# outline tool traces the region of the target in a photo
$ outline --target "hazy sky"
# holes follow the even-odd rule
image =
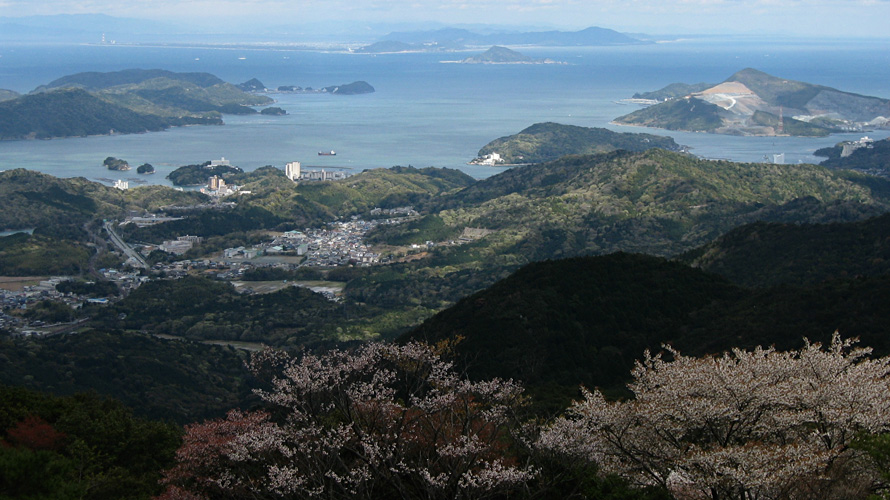
[[[222,17],[265,19],[272,23],[335,23],[345,21],[365,21],[369,23],[434,21],[445,24],[495,24],[566,28],[598,26],[625,31],[660,33],[783,33],[811,35],[890,37],[890,0],[124,0],[0,0],[0,17],[71,13],[100,13],[125,17],[201,21],[205,22]]]

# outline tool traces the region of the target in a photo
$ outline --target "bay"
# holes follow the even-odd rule
[[[500,172],[500,168],[466,165],[483,145],[498,137],[513,134],[534,123],[548,121],[620,131],[642,131],[670,136],[702,157],[756,162],[783,152],[787,163],[818,162],[811,152],[842,140],[857,139],[863,134],[840,134],[825,138],[765,137],[734,137],[610,125],[610,121],[637,108],[616,102],[637,92],[654,90],[674,82],[720,82],[742,68],[753,67],[774,75],[868,95],[890,98],[890,40],[803,40],[797,39],[707,38],[638,46],[569,48],[519,48],[524,55],[566,61],[567,65],[481,65],[441,64],[466,54],[360,54],[295,50],[282,46],[235,48],[80,45],[0,45],[0,87],[25,92],[61,76],[83,71],[112,71],[134,67],[209,72],[235,84],[256,77],[268,86],[291,85],[318,87],[366,80],[376,88],[375,94],[348,96],[313,94],[272,94],[287,116],[224,116],[224,126],[183,127],[148,134],[0,142],[0,169],[27,168],[62,177],[81,177],[108,182],[121,177],[136,182],[169,184],[164,176],[179,166],[223,157],[248,171],[267,164],[282,168],[288,161],[301,161],[305,168],[348,169],[352,171],[397,165],[456,167],[479,179]],[[101,163],[109,155],[127,160],[133,166],[150,162],[158,172],[148,176],[106,170]],[[890,131],[868,133],[876,140],[890,136]],[[317,156],[319,151],[336,150],[337,156]]]

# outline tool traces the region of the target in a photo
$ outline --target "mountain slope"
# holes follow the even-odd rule
[[[157,78],[163,78],[185,82],[205,88],[220,84],[226,83],[214,75],[207,73],[179,73],[158,69],[145,70],[141,69],[127,69],[113,72],[85,72],[64,76],[53,81],[37,89],[39,90],[73,86],[91,90],[97,90],[124,85],[136,84]]]
[[[811,284],[827,280],[859,276],[880,276],[890,273],[890,214],[857,222],[824,225],[757,223],[736,228],[707,245],[681,255],[679,260],[704,270],[722,275],[734,282],[746,286],[772,286],[782,284]]]
[[[496,376],[519,379],[533,388],[533,395],[542,396],[549,390],[558,391],[563,398],[576,391],[578,384],[593,386],[617,386],[625,379],[633,363],[645,349],[670,340],[675,330],[688,321],[689,314],[715,300],[734,296],[738,291],[724,279],[654,257],[626,254],[613,254],[607,256],[577,258],[531,264],[485,290],[466,298],[430,319],[404,337],[434,343],[444,339],[463,338],[456,346],[456,356],[472,377],[487,378]]]
[[[645,349],[658,352],[666,342],[688,355],[718,353],[735,347],[750,348],[759,345],[774,345],[781,350],[801,347],[803,337],[825,343],[837,328],[845,337],[857,336],[880,355],[890,352],[890,310],[885,304],[890,298],[890,279],[886,276],[860,280],[830,282],[806,287],[784,287],[744,290],[713,274],[649,256],[620,254],[541,262],[528,265],[489,288],[468,297],[431,318],[399,340],[455,343],[452,354],[457,364],[473,378],[501,377],[522,380],[541,409],[559,411],[577,393],[579,384],[589,387],[599,386],[612,395],[621,395],[634,361],[642,358]],[[748,263],[754,269],[759,265],[754,259]]]
[[[131,209],[154,210],[161,206],[174,204],[185,205],[206,201],[206,196],[196,192],[182,192],[163,186],[142,186],[124,191],[82,178],[63,179],[23,169],[0,172],[0,228],[16,229],[63,225],[72,225],[76,227],[94,218],[113,218]]]
[[[629,251],[668,256],[698,246],[739,225],[758,220],[813,222],[855,220],[885,212],[888,206],[887,180],[832,171],[813,165],[776,165],[705,161],[654,148],[641,153],[618,152],[588,156],[572,156],[536,166],[514,168],[478,182],[454,194],[437,198],[422,208],[459,233],[465,228],[482,228],[491,232],[480,243],[507,260],[514,258],[519,262],[576,255]],[[410,225],[380,229],[374,237],[380,240],[409,237],[422,244],[428,236]]]
[[[136,133],[161,130],[173,125],[172,121],[158,116],[140,113],[103,100],[83,90],[71,89],[22,96],[15,99],[0,102],[0,140],[33,138],[42,139],[57,137],[101,135],[112,133]]]
[[[823,136],[839,130],[885,123],[890,115],[890,100],[845,92],[824,86],[779,78],[751,68],[746,68],[734,74],[722,83],[701,89],[702,85],[673,84],[660,91],[644,94],[668,98],[669,100],[614,119],[616,123],[664,128],[675,130],[700,131],[740,135],[768,135]],[[707,110],[707,120],[701,120],[703,110]]]

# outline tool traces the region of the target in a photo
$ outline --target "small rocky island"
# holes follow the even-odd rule
[[[104,160],[103,165],[107,167],[108,170],[117,171],[127,171],[131,168],[127,161],[113,157],[108,157]]]
[[[137,173],[140,174],[151,174],[155,173],[155,169],[152,164],[147,163],[145,163],[137,167]]]
[[[274,116],[282,116],[287,114],[285,110],[279,107],[269,107],[263,108],[259,113],[263,115]]]

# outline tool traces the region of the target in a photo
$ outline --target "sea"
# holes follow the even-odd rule
[[[865,134],[838,134],[825,138],[768,137],[738,137],[611,125],[612,119],[637,109],[637,105],[620,102],[638,92],[656,90],[674,82],[720,82],[748,66],[784,78],[818,84],[860,94],[890,98],[890,39],[846,40],[737,37],[699,37],[645,45],[565,48],[531,47],[516,49],[525,55],[567,63],[542,65],[489,65],[445,64],[441,61],[460,59],[483,50],[454,53],[357,54],[346,51],[308,50],[277,44],[257,46],[172,46],[88,44],[0,44],[0,87],[26,93],[59,77],[79,72],[158,68],[181,72],[208,72],[236,85],[256,77],[271,89],[285,84],[316,88],[366,80],[377,92],[363,95],[271,94],[287,116],[224,116],[225,125],[184,127],[143,134],[0,142],[0,170],[26,168],[62,177],[82,177],[110,184],[117,179],[129,180],[131,186],[146,183],[170,185],[165,176],[179,166],[224,158],[247,171],[270,164],[283,169],[286,162],[301,161],[304,169],[341,169],[353,172],[397,165],[452,167],[480,179],[500,172],[505,168],[467,165],[490,140],[513,134],[537,122],[554,122],[626,132],[646,132],[670,136],[700,157],[759,163],[783,153],[785,163],[819,163],[814,150]],[[108,156],[124,159],[134,166],[150,162],[158,171],[152,175],[108,171],[101,163]],[[889,130],[868,131],[869,136],[878,140],[890,136]],[[334,150],[336,156],[319,156],[317,152]]]

